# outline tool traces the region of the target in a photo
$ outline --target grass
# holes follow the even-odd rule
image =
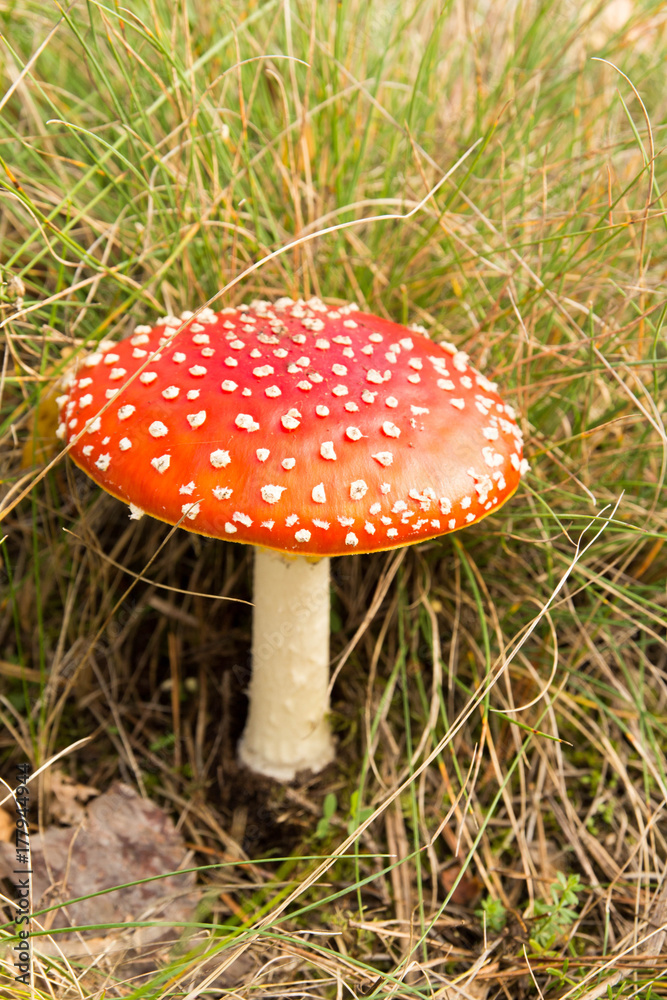
[[[35,937],[35,997],[206,997],[597,998],[666,997],[667,725],[665,406],[667,386],[664,66],[667,36],[663,5],[652,3],[550,3],[236,2],[141,0],[133,4],[3,0],[0,260],[3,361],[0,376],[1,549],[0,594],[0,760],[7,781],[20,760],[45,769],[35,786],[34,829],[50,824],[53,805],[42,777],[54,768],[103,791],[119,777],[168,810],[194,852],[202,901],[186,942],[162,951],[156,968],[140,981],[111,957],[95,960],[45,958]],[[233,750],[243,724],[250,618],[249,581],[248,552],[145,520],[137,524],[62,458],[55,434],[55,386],[68,362],[103,337],[125,337],[137,324],[210,301],[219,306],[284,294],[347,301],[454,341],[496,379],[521,415],[532,469],[513,502],[475,528],[401,553],[338,559],[333,570],[333,722],[340,742],[337,766],[286,788],[250,779],[237,769]],[[26,996],[5,950],[3,996]],[[378,612],[352,643],[375,595]]]

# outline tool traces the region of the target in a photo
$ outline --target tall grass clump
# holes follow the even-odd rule
[[[596,998],[667,997],[667,853],[666,428],[667,391],[665,158],[667,26],[664,5],[636,0],[530,2],[142,0],[124,7],[114,0],[0,0],[0,325],[4,344],[0,377],[0,761],[7,782],[21,760],[43,769],[34,781],[33,834],[55,823],[48,777],[55,771],[103,792],[118,778],[170,813],[200,870],[193,918],[150,961],[131,951],[133,925],[96,927],[87,952],[50,928],[48,913],[33,917],[34,997],[215,997]],[[205,539],[148,519],[137,522],[71,466],[55,436],[58,381],[68,365],[103,338],[124,338],[138,324],[210,302],[214,308],[283,294],[348,302],[453,341],[498,382],[521,416],[531,468],[515,498],[499,514],[462,533],[400,552],[338,559],[333,571],[333,722],[340,752],[336,766],[284,788],[249,776],[237,766],[234,748],[244,722],[250,616],[249,560],[244,547]],[[14,977],[12,889],[3,896],[2,996],[31,995]]]

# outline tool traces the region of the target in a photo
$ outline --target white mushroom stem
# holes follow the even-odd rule
[[[330,602],[329,587],[329,559],[310,560],[302,556],[285,556],[273,551],[255,548],[252,672],[249,690],[249,716],[239,748],[240,760],[254,771],[279,780],[290,781],[300,769],[319,771],[334,758],[334,745],[327,718],[328,707]]]

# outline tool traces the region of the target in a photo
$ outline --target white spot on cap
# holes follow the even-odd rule
[[[350,495],[352,499],[358,500],[364,497],[368,490],[368,486],[364,480],[356,480],[350,484]]]
[[[373,384],[381,384],[384,380],[382,374],[376,370],[372,369],[367,372],[366,381]]]
[[[346,428],[345,434],[348,439],[354,441],[360,440],[363,436],[363,435],[360,429],[351,425],[350,427]]]
[[[387,531],[387,536],[392,538],[397,536],[398,532],[399,531],[395,528],[389,528]]]
[[[188,484],[182,485],[179,489],[179,494],[191,495],[195,488],[195,482],[191,480]]]
[[[346,366],[338,363],[332,366],[332,373],[338,376],[345,376],[348,374],[348,370]]]
[[[101,418],[98,416],[92,420],[88,423],[86,427],[87,433],[94,433],[99,431],[101,426]]]
[[[446,497],[440,497],[439,500],[440,510],[443,515],[447,515],[451,512],[452,506],[451,500]]]
[[[302,543],[310,541],[311,536],[311,532],[306,529],[299,529],[295,534],[295,540]]]
[[[316,527],[319,527],[325,530],[328,530],[330,526],[330,522],[320,519],[314,518],[312,522]]]
[[[286,487],[270,484],[262,487],[260,491],[262,497],[265,502],[273,504],[279,501],[282,493],[286,490]]]
[[[149,432],[151,436],[155,438],[159,438],[164,436],[168,434],[168,429],[166,425],[160,421],[155,421],[150,424],[149,428]]]
[[[126,374],[126,369],[122,368],[115,368],[111,370],[109,376],[110,380],[119,380],[123,378]]]
[[[355,521],[354,517],[341,516],[339,515],[337,519],[342,526],[349,526],[353,525]]]
[[[297,523],[299,519],[297,514],[291,514],[286,518],[285,522],[286,526],[290,527]]]
[[[472,498],[469,496],[463,496],[460,501],[460,505],[462,509],[466,509],[471,506]]]
[[[193,400],[199,398],[200,392],[199,390],[191,390],[187,392],[186,397],[189,400]]]
[[[270,454],[270,450],[265,448],[259,448],[256,452],[256,456],[260,462],[265,462],[268,458]]]
[[[298,419],[289,412],[287,414],[281,417],[281,423],[284,429],[289,430],[294,430],[300,426],[300,420]]]
[[[179,364],[183,363],[186,359],[186,355],[182,352],[174,352],[172,358],[175,363]]]
[[[302,380],[297,383],[297,387],[303,391],[309,391],[312,387],[312,383],[306,380]]]
[[[361,394],[362,401],[368,404],[372,404],[375,400],[377,393],[367,389],[364,389]]]
[[[224,359],[224,364],[228,367],[238,367],[238,360],[232,357],[228,357]]]
[[[84,408],[88,406],[93,402],[93,398],[92,394],[87,394],[80,397],[79,402],[79,407]]]
[[[93,450],[93,446],[91,445],[87,445],[83,447],[82,452],[84,456],[89,457]]]
[[[230,522],[226,522],[225,525],[225,532],[229,534],[233,534],[237,532],[238,529],[237,529],[235,525]]]
[[[268,528],[266,529],[271,530],[275,524],[275,520],[269,520],[261,522],[261,527]]]
[[[232,514],[232,519],[234,522],[238,522],[248,527],[252,525],[252,519],[247,515],[241,512],[237,511]]]
[[[374,332],[369,335],[369,340],[375,343],[381,343],[384,339],[382,335],[376,332]]]
[[[384,451],[373,454],[372,457],[382,465],[386,467],[386,466],[390,466],[393,462],[393,453]]]
[[[119,442],[119,448],[122,452],[128,450],[132,447],[132,443],[130,439],[124,436]]]
[[[385,435],[390,437],[397,438],[400,436],[400,429],[396,425],[389,421],[385,421],[382,425],[382,430]]]
[[[180,388],[173,385],[168,387],[162,391],[162,396],[166,399],[170,400],[176,398],[180,392]]]
[[[130,514],[129,517],[130,520],[138,520],[143,517],[145,512],[141,508],[131,502],[129,505]]]
[[[209,455],[211,465],[215,468],[220,468],[225,467],[229,464],[231,460],[229,451],[218,449],[212,452]]]
[[[324,458],[330,460],[336,460],[337,457],[334,448],[333,441],[326,441],[321,444],[320,451],[320,455]]]
[[[265,388],[265,395],[270,398],[276,398],[282,395],[281,391],[279,387],[275,385]]]
[[[99,456],[94,465],[102,471],[106,471],[108,468],[111,461],[111,455],[107,453]]]
[[[347,387],[342,385],[336,385],[332,390],[332,394],[338,397],[342,397],[348,395],[349,391]]]
[[[520,475],[522,476],[526,474],[530,469],[529,461],[525,458],[521,460],[520,467]]]
[[[231,380],[224,380],[221,384],[222,391],[227,392],[233,392],[237,387],[238,389],[238,384]]]
[[[407,381],[411,383],[412,384],[418,384],[421,380],[420,376],[418,374],[414,374],[407,377]]]
[[[398,405],[398,401],[394,396],[389,396],[385,401],[385,405],[390,408],[396,408]]]
[[[484,427],[483,430],[483,434],[486,439],[490,441],[496,440],[499,436],[499,430],[495,427]]]
[[[266,365],[254,368],[252,374],[259,378],[266,377],[270,375],[274,374],[274,368],[270,365]]]
[[[374,502],[369,509],[370,514],[375,515],[379,514],[381,510],[381,504],[377,502]]]
[[[324,405],[317,405],[315,411],[317,416],[324,417],[328,416],[330,412],[328,407]]]
[[[313,488],[312,493],[312,498],[315,502],[322,503],[326,503],[326,495],[323,483],[320,483]]]
[[[99,364],[103,357],[101,353],[96,352],[87,356],[84,360],[84,365],[89,368],[94,367]]]
[[[258,430],[260,425],[255,421],[251,415],[239,413],[235,419],[235,424],[239,429],[243,429],[249,432],[253,432]]]
[[[225,487],[216,486],[212,490],[213,495],[219,500],[228,499],[232,496],[233,491],[231,488]]]
[[[171,459],[170,454],[165,454],[151,459],[151,465],[160,473],[164,473],[169,467]]]
[[[450,398],[450,404],[459,410],[463,410],[465,407],[465,400],[461,398]]]
[[[193,429],[200,427],[205,421],[207,415],[205,409],[195,414],[188,414],[187,417],[188,422]]]
[[[348,532],[345,538],[345,544],[349,546],[356,546],[358,543],[358,537],[352,532]]]
[[[429,414],[429,409],[425,407],[415,406],[417,405],[411,405],[410,408],[412,414],[416,416]]]
[[[143,372],[139,377],[139,381],[143,384],[148,385],[152,383],[158,376],[156,372]]]
[[[455,368],[460,372],[465,373],[467,370],[468,355],[464,352],[460,351],[456,351],[453,356],[452,362]]]
[[[294,458],[284,458],[281,463],[282,468],[289,471],[295,467],[296,461]]]
[[[344,409],[348,412],[359,412],[359,407],[354,401],[350,401],[344,404]]]
[[[207,374],[207,369],[203,366],[198,365],[194,365],[188,369],[190,374],[196,377],[201,377]]]
[[[131,337],[130,343],[134,346],[148,343],[150,339],[147,334],[152,331],[150,327],[138,326],[134,331],[141,331],[138,335]]]
[[[386,495],[387,494],[392,491],[391,490],[391,485],[387,483],[383,483],[382,485],[381,483],[380,489],[381,493]]]
[[[374,525],[366,520],[364,527],[365,531],[369,534],[374,534],[376,529]]]

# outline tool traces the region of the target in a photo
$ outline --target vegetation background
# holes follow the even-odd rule
[[[42,997],[153,997],[646,998],[667,997],[667,710],[665,434],[667,225],[664,208],[667,23],[665,3],[388,0],[137,0],[124,8],[117,0],[0,0],[2,82],[0,152],[1,374],[0,760],[7,781],[20,760],[45,769],[34,783],[34,831],[57,822],[52,777],[104,791],[118,777],[171,814],[199,866],[197,908],[177,946],[163,946],[141,970],[108,942],[132,944],[135,925],[96,927],[97,955],[47,949],[49,936],[35,936],[35,995]],[[54,431],[58,379],[66,366],[103,337],[120,338],[167,312],[288,295],[345,301],[451,339],[500,384],[521,415],[531,469],[514,501],[474,528],[401,553],[339,559],[334,567],[333,718],[340,746],[337,765],[287,787],[249,778],[235,764],[234,747],[243,723],[250,619],[249,594],[249,552],[146,520],[136,523],[62,458]],[[5,901],[3,997],[30,996],[13,978],[11,905]]]

